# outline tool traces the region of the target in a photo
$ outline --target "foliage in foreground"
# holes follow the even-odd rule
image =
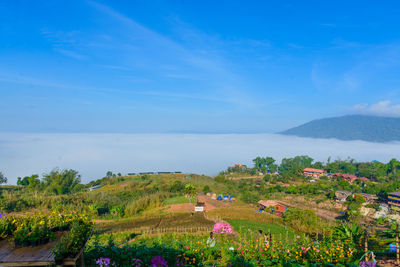
[[[312,263],[346,265],[350,266],[356,259],[357,251],[353,244],[327,238],[319,241],[298,237],[293,243],[289,244],[273,240],[266,241],[263,237],[254,236],[250,238],[240,235],[221,234],[217,236],[215,246],[209,246],[207,242],[207,236],[181,235],[180,236],[169,234],[165,235],[136,237],[134,241],[121,247],[116,247],[111,239],[107,246],[101,246],[95,240],[86,250],[85,257],[87,266],[97,266],[96,262],[100,257],[110,259],[110,266],[132,266],[132,260],[140,260],[144,266],[150,266],[153,258],[160,255],[167,262],[168,266],[280,266],[291,264],[297,264],[301,266],[306,266]]]

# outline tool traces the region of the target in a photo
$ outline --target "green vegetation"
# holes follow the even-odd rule
[[[262,230],[264,234],[267,233],[272,235],[274,239],[280,239],[278,240],[285,239],[287,236],[288,240],[293,240],[296,236],[294,232],[289,228],[280,225],[274,224],[268,224],[260,222],[251,221],[245,220],[228,220],[229,223],[233,226],[234,230],[242,234],[245,234],[249,232],[248,230],[251,230],[255,234],[258,230]]]
[[[189,203],[189,199],[187,197],[183,196],[178,196],[170,198],[164,200],[163,204],[166,205],[176,204]],[[195,202],[196,202],[196,198],[194,197],[191,198],[192,203]]]
[[[245,266],[284,264],[291,260],[299,264],[329,262],[349,263],[356,259],[351,252],[358,256],[356,248],[365,229],[360,226],[364,218],[360,211],[361,207],[379,209],[379,204],[367,204],[362,196],[350,197],[342,203],[343,215],[333,204],[336,190],[345,190],[355,193],[371,193],[384,200],[388,192],[400,190],[400,162],[393,158],[389,163],[371,162],[357,162],[352,159],[316,162],[309,156],[304,155],[283,159],[280,165],[270,156],[254,158],[254,167],[236,164],[214,178],[191,174],[154,174],[123,176],[109,172],[102,178],[85,185],[81,184],[79,172],[72,170],[54,170],[42,177],[35,175],[19,178],[17,187],[2,186],[0,208],[2,212],[12,212],[28,218],[39,210],[45,214],[56,213],[72,210],[82,214],[88,214],[98,222],[95,226],[96,235],[90,241],[86,253],[88,266],[98,256],[110,257],[118,264],[121,251],[115,244],[126,243],[126,249],[136,250],[131,254],[147,263],[151,260],[148,255],[156,256],[158,249],[169,262],[181,255],[192,255],[192,262],[224,266],[229,263]],[[28,226],[16,228],[0,216],[0,237],[8,237],[11,232],[19,243],[29,236],[31,242],[36,242],[37,237],[52,238],[49,226],[40,224],[35,221]],[[259,229],[272,234],[272,240],[284,243],[275,249],[286,249],[287,254],[293,254],[291,259],[270,252],[261,254],[257,252],[237,254],[237,249],[245,244],[250,247],[260,242],[255,233]],[[87,236],[86,226],[69,224],[70,231],[58,244],[55,251],[56,255],[64,257],[67,250],[75,253],[79,246],[71,247],[71,243],[82,244],[81,236]],[[236,236],[218,237],[215,252],[196,244],[204,244],[206,234],[212,231],[214,222],[231,222]],[[208,209],[206,214],[198,213],[191,214],[185,205],[174,204],[195,203],[199,194],[204,194],[209,192],[236,197],[234,202],[212,200],[206,197]],[[299,244],[313,240],[326,247],[333,240],[338,240],[337,246],[344,253],[339,256],[306,251],[307,256],[296,254]],[[356,180],[352,184],[339,178],[324,176],[314,181],[302,174],[305,167],[324,169],[327,173],[338,172],[367,176],[369,181]],[[281,217],[258,211],[257,203],[260,199],[287,202],[287,208]],[[387,246],[394,237],[390,220],[378,219],[374,224],[388,231],[383,235],[372,233],[371,243]],[[193,247],[204,250],[203,254],[193,251]],[[236,248],[235,253],[231,252],[230,247]],[[167,239],[175,235],[174,240]]]

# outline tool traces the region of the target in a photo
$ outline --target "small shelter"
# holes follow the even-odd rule
[[[318,178],[326,173],[325,172],[325,171],[321,169],[309,168],[305,168],[303,171],[304,176],[312,177],[314,178]]]
[[[218,201],[222,201],[223,200],[222,195],[218,195],[217,199]]]
[[[357,195],[361,195],[364,198],[365,202],[370,203],[374,202],[377,198],[376,196],[370,194],[364,193],[357,193],[353,195],[354,199]]]
[[[97,185],[89,188],[87,188],[87,191],[93,191],[98,189],[102,187],[101,185]]]
[[[336,191],[335,194],[336,200],[340,202],[345,202],[347,199],[352,193],[348,191]]]
[[[229,195],[228,197],[227,195],[223,197],[224,202],[225,201],[229,201]]]
[[[276,215],[282,215],[287,209],[288,208],[284,205],[274,200],[260,200],[258,203],[259,209],[260,211],[264,211],[269,212]]]
[[[230,196],[229,201],[234,201],[235,199],[235,197],[234,196]]]
[[[391,209],[396,211],[400,211],[400,193],[399,191],[397,192],[392,192],[388,194],[388,203]]]
[[[217,197],[216,193],[212,193],[211,199],[212,199],[216,200],[217,198]]]
[[[206,195],[209,197],[211,197],[211,193],[209,191]]]

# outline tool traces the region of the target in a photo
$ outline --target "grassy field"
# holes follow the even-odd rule
[[[185,203],[189,203],[189,199],[184,196],[178,196],[170,198],[164,200],[163,203],[165,205],[180,204]],[[196,203],[197,199],[196,197],[191,199],[191,203]]]
[[[193,216],[187,213],[174,213],[166,215],[131,219],[122,219],[110,222],[99,224],[96,226],[96,230],[101,234],[120,233],[144,233],[153,234],[171,232],[183,233],[188,232],[192,233],[197,232],[204,232],[211,231],[214,224],[214,222],[207,219],[201,214],[196,213]]]
[[[262,229],[263,233],[271,233],[274,239],[279,240],[285,240],[287,235],[288,240],[293,240],[295,237],[295,233],[290,229],[280,225],[275,224],[271,224],[259,222],[244,220],[229,220],[227,221],[231,224],[235,231],[245,234],[246,233],[250,230],[255,233]]]
[[[247,205],[240,205],[240,203],[235,203],[235,205],[228,208],[221,208],[212,210],[207,213],[207,217],[218,220],[222,219],[223,220],[244,220],[257,222],[271,224],[283,224],[282,218],[273,215],[262,213],[257,212],[253,209]]]

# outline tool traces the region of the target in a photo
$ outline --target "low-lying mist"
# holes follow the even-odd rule
[[[358,161],[366,161],[377,160],[386,162],[392,158],[400,158],[400,143],[372,143],[361,141],[342,141],[331,139],[316,139],[270,134],[19,134],[1,133],[0,138],[0,170],[8,179],[10,184],[15,184],[17,177],[45,173],[56,167],[76,169],[82,176],[82,182],[86,182],[103,177],[108,170],[125,174],[129,172],[158,171],[178,171],[210,175],[215,175],[226,167],[235,163],[242,163],[252,166],[252,159],[258,156],[271,156],[279,161],[284,157],[292,157],[298,155],[308,155],[318,161],[326,161],[330,155],[332,159],[352,157]]]

